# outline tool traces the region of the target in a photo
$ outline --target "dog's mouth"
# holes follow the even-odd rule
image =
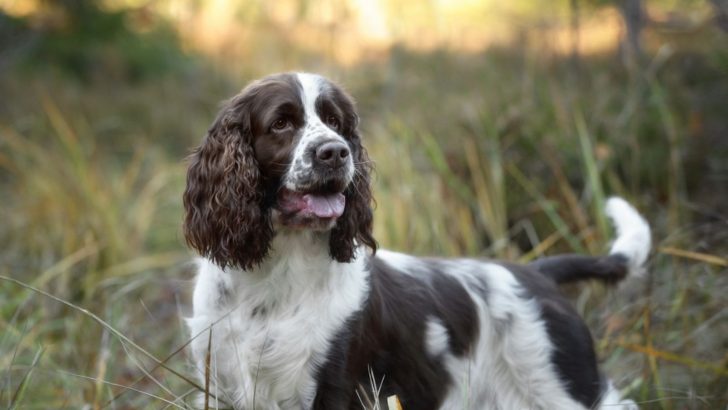
[[[300,227],[325,228],[329,227],[343,214],[346,202],[346,198],[342,192],[299,192],[284,188],[278,193],[276,209],[280,212],[280,221],[283,225],[291,227]]]
[[[330,218],[337,218],[342,215],[345,207],[345,196],[341,193],[305,193],[289,190],[284,188],[279,194],[278,199],[278,207],[281,212],[288,215],[295,214],[305,217]]]

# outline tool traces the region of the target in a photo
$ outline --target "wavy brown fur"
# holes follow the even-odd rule
[[[348,95],[336,87],[332,91],[334,97],[345,112],[346,117],[344,133],[353,146],[353,157],[356,171],[353,181],[345,191],[346,201],[346,207],[343,215],[339,219],[330,236],[330,255],[339,262],[349,262],[353,259],[356,242],[368,247],[375,253],[378,246],[372,234],[372,227],[373,221],[372,206],[373,198],[370,186],[370,175],[373,167],[366,151],[362,144],[360,135],[358,131],[359,118],[356,114],[354,103]]]
[[[191,155],[187,178],[187,186],[183,196],[185,210],[184,233],[187,243],[202,255],[209,258],[221,267],[232,266],[249,269],[260,263],[267,253],[274,233],[271,221],[271,210],[262,207],[263,195],[260,172],[253,152],[246,92],[245,90],[223,108],[201,144]]]
[[[345,192],[346,202],[344,213],[332,230],[329,243],[331,257],[340,262],[348,262],[352,260],[356,246],[355,241],[370,248],[372,252],[376,252],[377,244],[372,235],[373,216],[372,211],[372,196],[370,186],[370,177],[371,165],[366,151],[359,142],[355,155],[356,173],[354,179]],[[360,141],[357,134],[357,141]]]

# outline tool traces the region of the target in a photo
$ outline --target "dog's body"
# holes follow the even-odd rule
[[[567,255],[552,257],[524,266],[469,259],[427,259],[377,249],[371,234],[369,162],[357,131],[358,120],[349,97],[326,79],[308,74],[282,74],[257,81],[228,103],[192,158],[185,195],[185,233],[189,243],[202,254],[193,300],[194,314],[188,321],[193,338],[192,355],[203,380],[207,379],[214,406],[242,409],[357,409],[379,397],[397,395],[406,410],[439,409],[546,409],[629,408],[598,370],[590,333],[570,304],[559,293],[555,284],[592,277],[614,282],[640,270],[649,250],[649,227],[630,205],[619,199],[611,199],[606,209],[620,233],[607,257]]]

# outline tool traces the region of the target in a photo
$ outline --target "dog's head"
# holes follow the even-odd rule
[[[222,267],[231,266],[250,269],[266,258],[273,236],[280,230],[303,230],[330,231],[329,248],[331,257],[340,262],[350,262],[358,243],[376,250],[376,244],[371,234],[372,223],[371,194],[369,183],[370,163],[358,132],[358,119],[352,99],[338,86],[318,75],[297,73],[275,74],[252,83],[223,106],[200,146],[191,155],[187,177],[187,184],[183,199],[185,209],[184,234],[189,245]]]

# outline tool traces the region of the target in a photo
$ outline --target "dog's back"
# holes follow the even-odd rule
[[[557,284],[595,278],[613,283],[640,272],[650,247],[649,227],[632,207],[617,197],[608,201],[607,213],[613,219],[618,235],[608,256],[559,255],[525,265],[468,259],[422,258],[381,250],[371,262],[369,296],[363,310],[354,315],[346,327],[335,339],[328,361],[321,369],[316,408],[359,408],[358,396],[373,391],[383,396],[398,394],[406,409],[522,409],[582,409],[599,407],[624,410],[634,407],[632,401],[622,401],[609,381],[599,370],[590,332],[576,311],[558,289]]]

